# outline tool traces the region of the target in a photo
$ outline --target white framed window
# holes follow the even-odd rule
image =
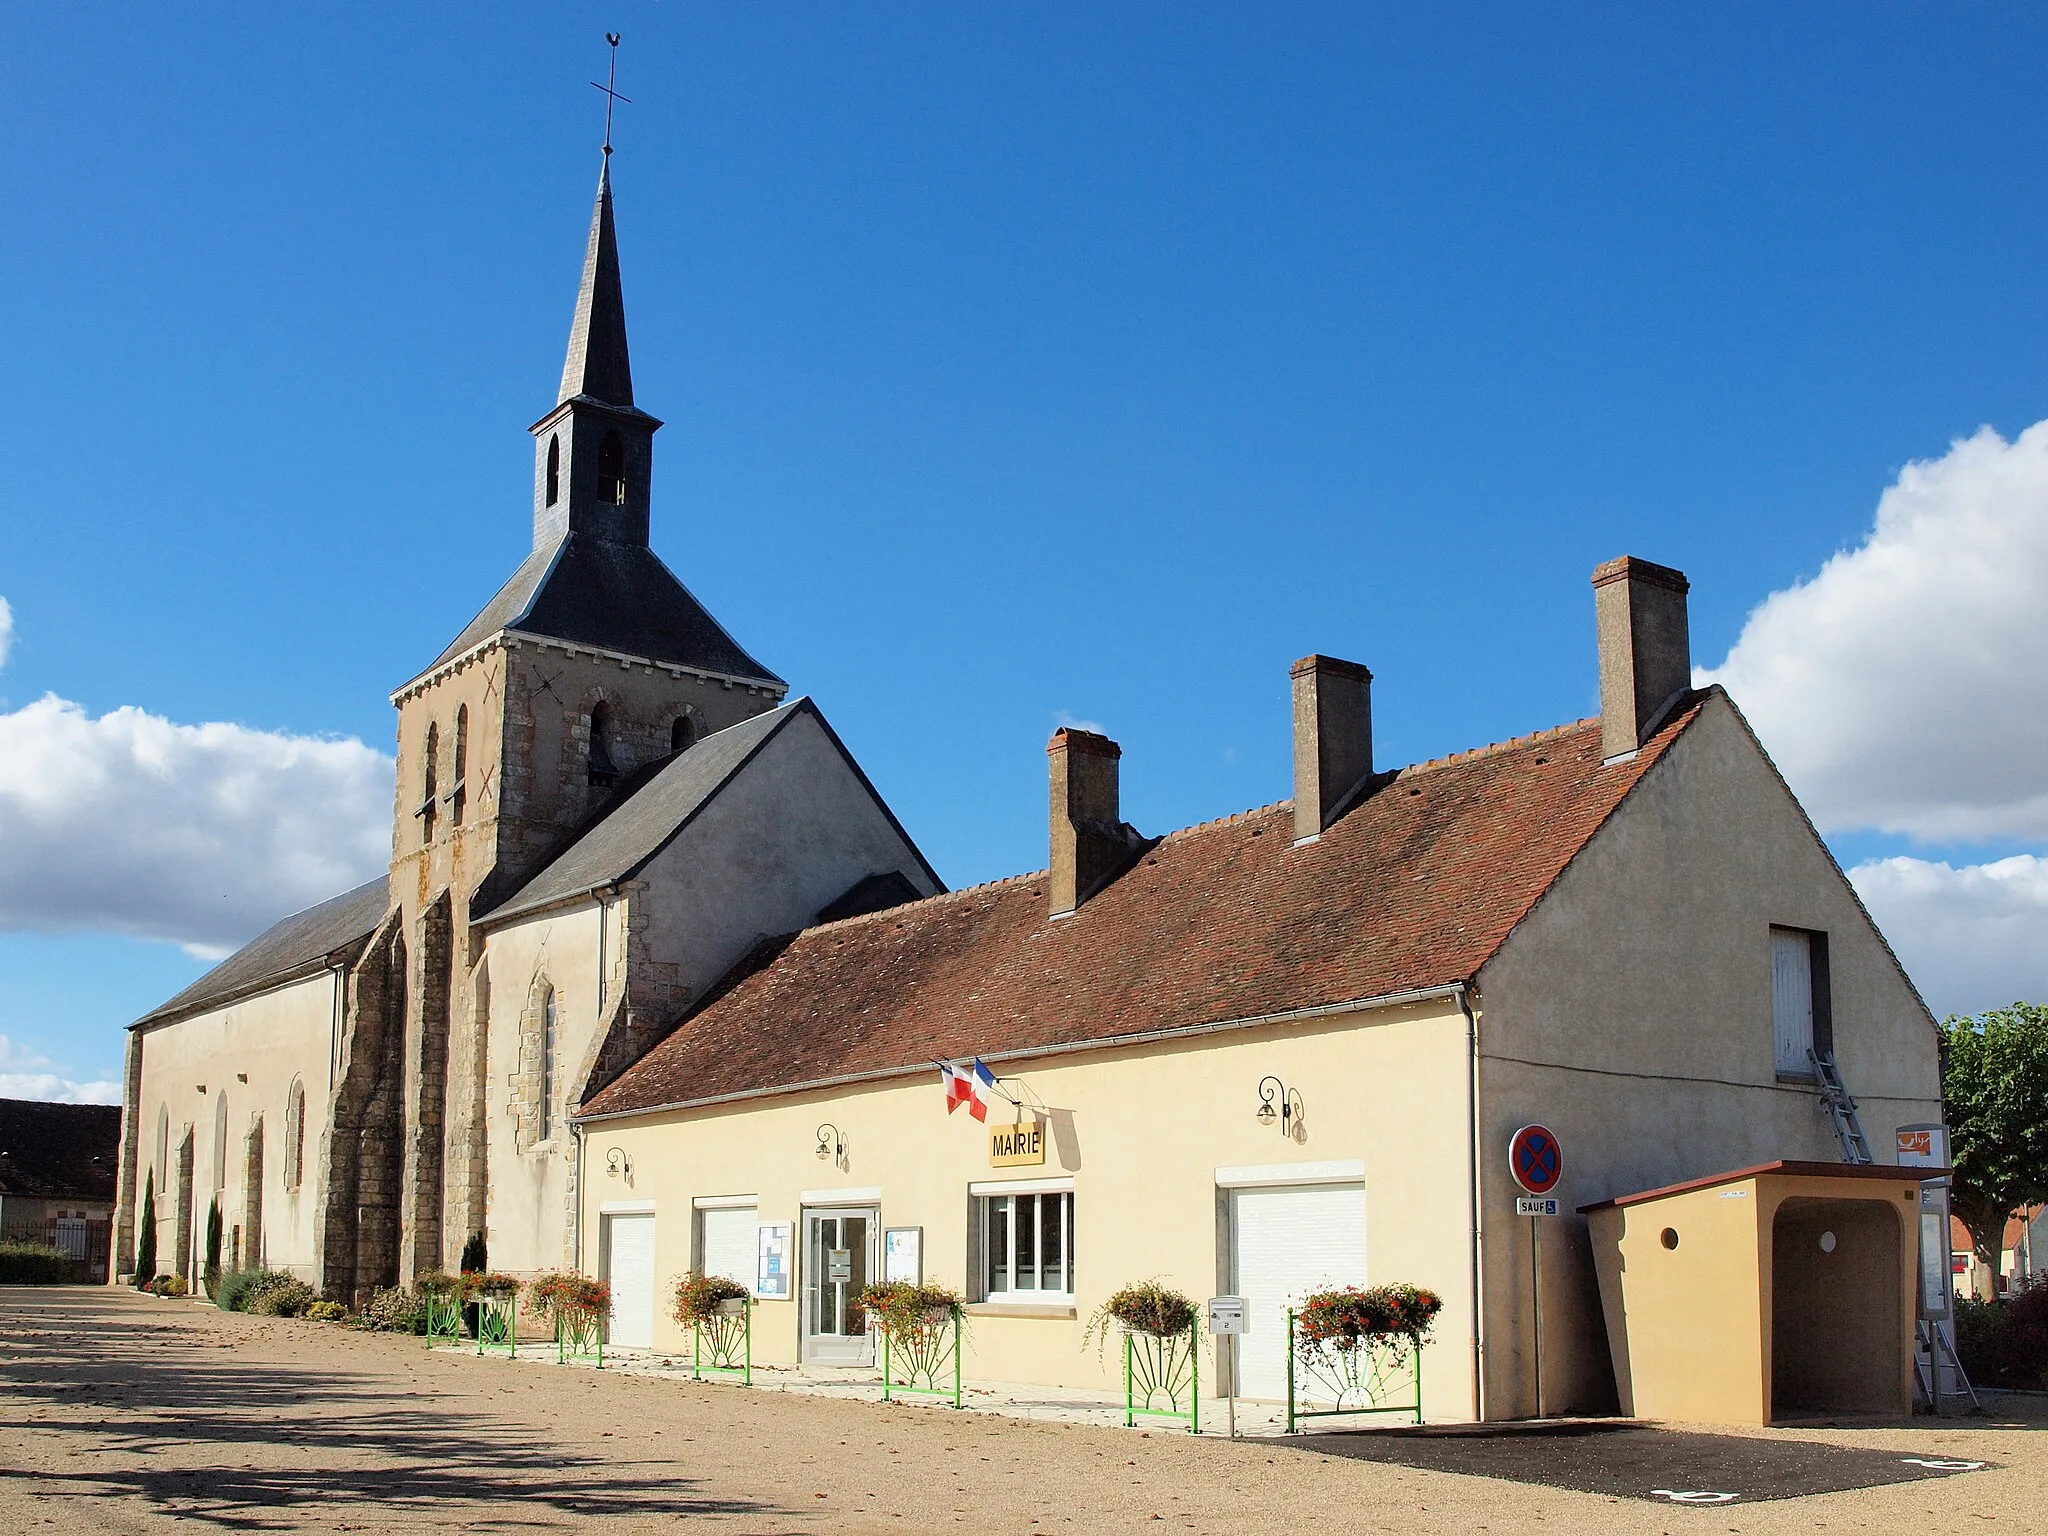
[[[1074,1292],[1074,1195],[1072,1189],[976,1195],[979,1239],[978,1288],[986,1302],[1072,1303]]]

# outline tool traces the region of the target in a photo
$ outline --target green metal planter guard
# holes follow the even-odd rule
[[[1199,1433],[1199,1373],[1196,1325],[1191,1325],[1184,1334],[1164,1335],[1126,1330],[1123,1337],[1125,1426],[1132,1427],[1139,1418],[1185,1420],[1190,1433]]]
[[[603,1319],[598,1312],[579,1308],[563,1308],[556,1313],[556,1341],[558,1349],[558,1364],[588,1363],[599,1369],[603,1369]]]
[[[745,1385],[751,1385],[751,1326],[753,1299],[741,1298],[737,1309],[727,1312],[722,1302],[719,1311],[693,1328],[692,1380],[708,1378],[736,1380]]]
[[[509,1358],[516,1358],[516,1292],[495,1291],[478,1293],[474,1299],[477,1306],[477,1354],[503,1353]]]
[[[462,1329],[462,1300],[455,1291],[430,1290],[425,1293],[425,1336],[429,1349],[441,1342],[460,1342]]]
[[[929,1314],[907,1339],[895,1342],[887,1331],[881,1331],[882,1401],[909,1396],[940,1398],[959,1408],[962,1401],[962,1310],[957,1303],[942,1313]],[[950,1373],[950,1386],[943,1384]]]
[[[1296,1330],[1297,1312],[1287,1309],[1288,1387],[1286,1433],[1295,1434],[1299,1419],[1374,1414],[1411,1414],[1414,1424],[1422,1424],[1422,1342],[1419,1335],[1407,1335],[1404,1342],[1368,1340],[1351,1349],[1328,1348],[1303,1359]],[[1314,1401],[1330,1406],[1308,1407]]]

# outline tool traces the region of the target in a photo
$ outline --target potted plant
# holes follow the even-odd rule
[[[1288,1426],[1290,1434],[1298,1418],[1340,1414],[1409,1412],[1421,1423],[1421,1349],[1443,1304],[1440,1297],[1426,1289],[1407,1284],[1388,1284],[1367,1289],[1353,1286],[1313,1293],[1287,1315],[1290,1332]],[[1303,1399],[1330,1403],[1319,1409],[1299,1406]]]
[[[527,1285],[525,1310],[552,1325],[558,1348],[558,1363],[565,1363],[572,1358],[591,1359],[602,1368],[602,1322],[610,1315],[611,1293],[608,1283],[572,1271],[546,1273]]]
[[[477,1300],[476,1332],[478,1353],[501,1349],[511,1356],[516,1354],[516,1303],[522,1283],[516,1276],[496,1272],[462,1276],[464,1294]]]
[[[475,1333],[475,1303],[468,1300],[472,1282],[476,1277],[469,1274],[450,1275],[442,1270],[419,1275],[414,1284],[420,1296],[420,1310],[429,1347],[439,1340],[459,1341],[465,1321],[469,1324],[471,1333]]]
[[[1091,1316],[1083,1332],[1083,1348],[1092,1340],[1100,1355],[1113,1324],[1122,1336],[1126,1427],[1142,1416],[1187,1420],[1191,1431],[1199,1431],[1198,1309],[1192,1298],[1153,1279],[1114,1291]]]
[[[906,1281],[871,1281],[857,1294],[856,1303],[881,1341],[884,1401],[897,1394],[940,1396],[959,1406],[961,1394],[961,1324],[963,1299],[959,1293],[937,1283],[916,1284]],[[950,1386],[942,1384],[950,1368]]]
[[[677,1323],[693,1330],[693,1379],[702,1379],[705,1375],[738,1379],[745,1385],[751,1382],[751,1293],[746,1285],[724,1276],[709,1276],[691,1270],[674,1283],[672,1313]]]

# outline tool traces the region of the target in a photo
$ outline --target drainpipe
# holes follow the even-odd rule
[[[1466,1151],[1468,1162],[1469,1242],[1471,1322],[1470,1343],[1472,1381],[1471,1410],[1475,1422],[1485,1421],[1484,1338],[1482,1272],[1483,1239],[1480,1132],[1478,1108],[1479,1064],[1477,1016],[1471,1002],[1468,984],[1458,985],[1457,1000],[1465,1019],[1468,1068],[1466,1087],[1468,1130]]]
[[[584,1180],[585,1134],[582,1124],[572,1118],[571,1125],[574,1144],[574,1169],[575,1191],[572,1222],[572,1270],[581,1272],[581,1241],[583,1208],[586,1196]]]

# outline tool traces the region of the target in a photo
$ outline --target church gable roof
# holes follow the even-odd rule
[[[702,1008],[585,1107],[594,1117],[920,1070],[935,1058],[1021,1056],[1400,995],[1470,980],[1699,710],[1698,698],[1629,760],[1604,763],[1597,719],[1397,772],[1311,844],[1293,846],[1290,802],[1169,834],[1070,918],[1051,921],[1044,871],[806,930],[751,974],[733,976]]]
[[[373,933],[389,908],[387,876],[381,875],[364,885],[280,921],[136,1023],[136,1027],[171,1021],[269,988],[324,968],[330,957],[347,950]]]
[[[433,665],[440,667],[500,631],[530,634],[728,676],[780,685],[784,682],[745,651],[647,546],[593,538],[570,531],[554,544],[535,550]]]

